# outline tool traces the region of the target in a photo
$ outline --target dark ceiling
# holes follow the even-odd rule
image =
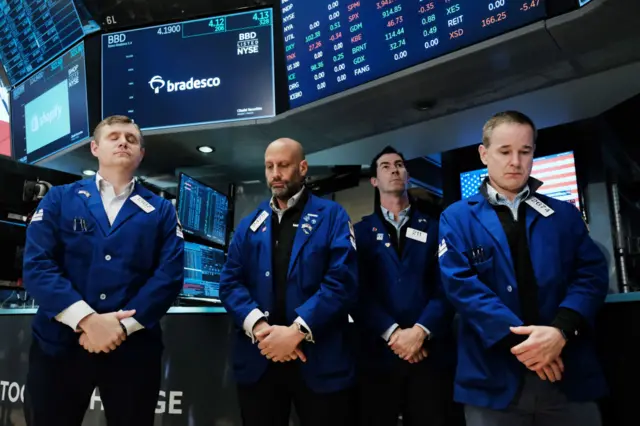
[[[208,183],[220,185],[224,182],[261,178],[263,150],[270,141],[283,136],[295,138],[304,144],[312,165],[325,166],[333,164],[367,164],[354,159],[350,162],[338,149],[328,151],[339,157],[322,156],[322,151],[334,147],[358,144],[366,151],[366,140],[386,138],[389,143],[403,142],[393,139],[394,135],[419,123],[428,123],[466,111],[483,110],[481,107],[529,93],[559,90],[582,78],[583,86],[572,86],[576,96],[585,95],[587,76],[602,85],[603,74],[597,79],[597,73],[609,72],[619,76],[628,75],[616,70],[640,60],[640,24],[640,2],[621,0],[594,0],[591,4],[577,11],[526,27],[493,39],[283,114],[271,120],[219,126],[168,134],[150,134],[146,136],[148,151],[140,172],[167,188],[174,184],[177,170],[186,170],[195,177]],[[88,149],[84,146],[46,162],[45,166],[76,173],[85,168],[96,167]],[[617,94],[607,100],[585,96],[584,101],[597,102],[595,115],[611,107],[607,102],[624,100],[625,86],[629,86],[628,98],[637,93],[632,81],[611,80],[612,91],[599,89],[602,96]],[[215,153],[206,156],[195,149],[205,144],[215,147]],[[425,112],[417,110],[415,104],[429,102],[433,107]],[[425,146],[419,156],[435,152],[434,147]],[[430,139],[442,139],[443,135],[429,134]],[[124,2],[111,0],[112,5],[121,7]],[[585,118],[575,116],[568,111],[566,119]],[[458,121],[454,126],[467,124]],[[439,143],[438,150],[446,149]]]

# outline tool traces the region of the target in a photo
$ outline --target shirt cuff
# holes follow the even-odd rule
[[[298,323],[308,331],[308,337],[305,338],[306,341],[313,343],[315,343],[314,339],[313,338],[312,330],[310,328],[306,323],[302,317],[298,316],[294,322]]]
[[[67,325],[75,331],[79,330],[78,329],[78,324],[86,317],[96,312],[83,300],[76,302],[58,314],[55,318],[58,321],[66,325]]]
[[[144,325],[143,327],[136,319],[132,317],[127,317],[129,318],[125,318],[120,321],[125,327],[127,331],[127,335],[129,336],[137,331],[144,329]]]
[[[382,334],[382,338],[386,341],[388,342],[391,336],[399,326],[397,323],[391,326]]]
[[[265,318],[265,316],[260,309],[255,308],[248,314],[243,323],[243,328],[247,336],[251,339],[252,343],[256,343],[256,339],[253,333],[253,329],[256,323],[261,319]]]
[[[425,341],[426,340],[430,340],[431,336],[431,334],[430,330],[421,324],[417,323],[414,325],[416,325],[423,329],[426,333]]]

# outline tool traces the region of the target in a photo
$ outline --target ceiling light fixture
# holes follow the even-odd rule
[[[87,169],[82,171],[82,174],[86,176],[92,176],[96,175],[96,171],[89,169]]]
[[[209,146],[200,146],[197,148],[201,153],[205,153],[206,154],[214,152],[214,148],[213,148]]]

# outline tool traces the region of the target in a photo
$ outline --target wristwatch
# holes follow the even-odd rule
[[[312,337],[308,329],[298,322],[294,322],[294,324],[298,331],[304,336],[304,340],[308,342],[313,342]]]

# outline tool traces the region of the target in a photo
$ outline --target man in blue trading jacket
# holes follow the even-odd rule
[[[407,192],[409,180],[403,156],[391,147],[387,147],[374,158],[371,164],[371,183],[378,190],[380,203],[373,214],[365,217],[354,227],[358,244],[360,295],[356,319],[361,339],[360,416],[362,426],[396,426],[401,413],[404,426],[422,425],[445,426],[452,416],[453,396],[453,373],[455,362],[455,350],[451,334],[453,311],[442,290],[437,256],[438,240],[438,218],[420,210],[418,202],[410,199]]]
[[[24,259],[24,285],[40,306],[33,323],[34,340],[30,353],[25,410],[28,425],[35,426],[80,426],[94,389],[98,387],[109,425],[126,426],[152,426],[160,387],[162,342],[159,322],[179,293],[183,280],[183,244],[182,231],[171,203],[155,195],[134,181],[133,175],[144,155],[142,133],[132,120],[123,116],[112,116],[104,120],[96,127],[91,147],[92,154],[98,158],[99,170],[96,178],[52,188],[39,205],[28,228]]]
[[[240,222],[230,245],[227,261],[221,274],[220,293],[222,301],[237,327],[234,366],[244,426],[288,425],[292,401],[303,426],[351,425],[351,389],[354,384],[355,375],[348,316],[357,296],[357,260],[355,239],[348,216],[340,205],[311,195],[303,184],[308,168],[301,145],[290,139],[279,139],[269,145],[265,153],[266,178],[273,197]]]
[[[488,175],[480,189],[481,193],[453,204],[441,216],[439,258],[445,292],[461,316],[455,394],[456,400],[464,404],[468,426],[600,426],[600,417],[595,400],[606,394],[606,386],[596,355],[593,336],[595,315],[605,300],[608,286],[608,274],[605,258],[590,237],[580,212],[570,203],[549,198],[536,192],[543,183],[530,177],[537,132],[532,121],[523,114],[509,111],[495,115],[483,127],[483,143],[479,148],[481,160],[488,168]]]

